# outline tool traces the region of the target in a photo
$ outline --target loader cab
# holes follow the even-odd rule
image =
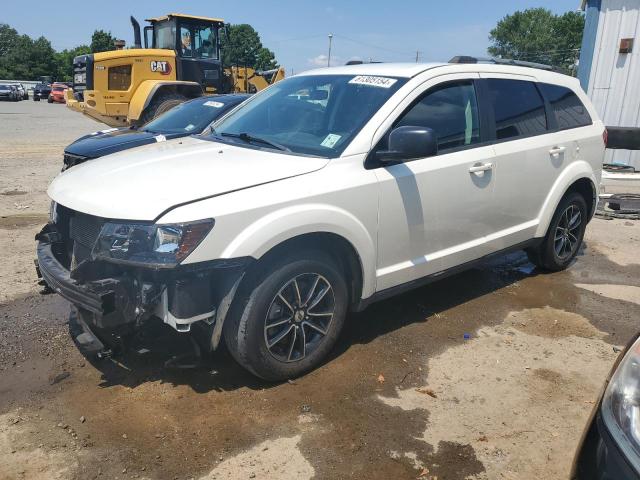
[[[145,48],[169,49],[176,51],[176,76],[178,80],[198,82],[202,85],[205,92],[210,93],[223,91],[223,75],[220,46],[220,32],[225,22],[221,19],[189,16],[180,14],[171,14],[161,17],[146,20],[152,24],[144,28],[144,38]]]

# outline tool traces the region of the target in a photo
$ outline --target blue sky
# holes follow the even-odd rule
[[[514,11],[534,7],[545,7],[557,13],[578,9],[581,0],[493,0],[489,1],[455,0],[437,2],[432,0],[378,1],[327,0],[322,2],[305,0],[263,1],[243,0],[192,1],[142,0],[108,0],[105,7],[99,7],[100,2],[88,0],[84,2],[68,1],[53,3],[41,0],[31,0],[28,4],[20,2],[4,2],[0,22],[9,24],[20,32],[34,37],[45,35],[57,50],[88,42],[95,28],[111,31],[116,37],[125,39],[129,46],[132,42],[132,31],[128,18],[131,13],[143,24],[142,19],[173,12],[220,17],[231,23],[249,23],[260,33],[264,45],[273,50],[279,63],[287,68],[287,74],[312,68],[316,65],[325,66],[328,46],[328,34],[333,32],[332,64],[341,64],[353,58],[387,61],[414,61],[418,49],[420,61],[445,61],[457,54],[485,55],[488,44],[488,33],[500,18]]]

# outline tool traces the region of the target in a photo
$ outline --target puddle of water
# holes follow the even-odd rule
[[[421,440],[434,447],[436,455],[441,455],[443,446],[449,443],[470,446],[486,470],[486,477],[525,480],[543,478],[565,478],[568,474],[574,449],[606,375],[616,356],[611,347],[601,339],[604,334],[596,329],[582,316],[547,307],[510,313],[501,325],[480,328],[472,340],[451,348],[428,361],[427,385],[419,388],[397,389],[397,396],[378,396],[384,404],[407,411],[429,411],[429,419]]]

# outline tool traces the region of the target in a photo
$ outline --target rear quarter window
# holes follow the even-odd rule
[[[544,95],[547,99],[555,116],[559,130],[575,128],[592,124],[592,120],[587,110],[576,94],[572,90],[568,88],[556,85],[544,83],[540,83],[539,86]]]

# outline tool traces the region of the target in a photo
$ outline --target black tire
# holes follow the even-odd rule
[[[34,96],[33,101],[39,102],[40,100],[40,98],[36,96]]]
[[[537,266],[547,271],[558,271],[566,269],[577,255],[583,240],[588,218],[588,211],[586,201],[580,193],[574,192],[569,192],[561,200],[555,212],[543,241],[536,247],[527,250],[528,259]]]
[[[53,104],[53,99],[50,97],[48,97],[47,100],[47,102],[51,104],[52,102]]]
[[[170,93],[161,95],[153,99],[149,106],[144,111],[137,123],[140,125],[145,124],[174,107],[187,100],[187,98],[183,95],[175,93]]]
[[[322,252],[310,250],[285,255],[266,261],[260,270],[251,274],[245,281],[224,325],[224,338],[229,351],[238,363],[257,376],[268,381],[281,381],[299,376],[315,368],[324,360],[335,344],[344,324],[348,305],[348,289],[341,270],[333,259]],[[298,284],[299,298],[296,293],[294,279]],[[279,341],[275,342],[285,331],[289,332]],[[333,315],[329,317],[326,313],[332,311]]]

